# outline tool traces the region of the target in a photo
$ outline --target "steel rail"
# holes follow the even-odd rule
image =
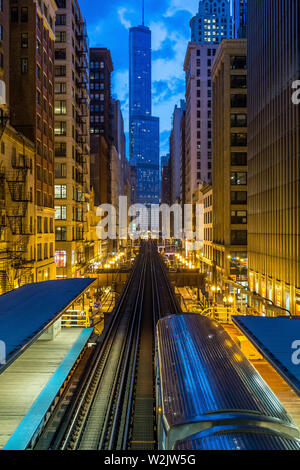
[[[126,437],[126,444],[129,428],[129,424],[131,408],[133,396],[135,375],[141,327],[141,321],[143,306],[143,302],[145,287],[146,271],[148,260],[148,255],[146,255],[142,275],[140,281],[140,287],[139,294],[137,297],[136,305],[130,339],[128,345],[126,357],[121,380],[120,390],[113,420],[110,439],[108,446],[108,450],[114,450],[114,445],[118,438],[117,427],[122,411],[122,403],[125,399],[127,372],[130,355],[134,346],[134,350],[132,370],[129,389],[129,393],[127,399],[127,410],[122,448],[124,451],[123,444]],[[135,340],[133,337],[134,331],[135,329]]]
[[[67,447],[73,434],[74,434],[76,425],[80,414],[83,407],[86,402],[89,391],[102,360],[106,355],[104,365],[101,366],[101,373],[97,380],[96,389],[93,394],[95,397],[104,370],[107,363],[113,342],[112,338],[114,339],[116,335],[119,324],[120,326],[121,317],[120,313],[123,305],[125,302],[130,288],[135,279],[136,272],[139,270],[140,258],[139,256],[130,276],[125,286],[123,294],[118,300],[113,319],[106,333],[104,340],[96,354],[92,365],[88,370],[77,397],[68,413],[69,418],[69,422],[67,425],[67,432],[65,432],[61,442],[60,449],[64,451]],[[87,411],[89,411],[94,400],[91,400]],[[88,416],[88,413],[86,413],[86,420]],[[106,350],[108,346],[110,350]]]

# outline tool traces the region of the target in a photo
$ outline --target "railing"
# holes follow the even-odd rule
[[[216,306],[212,307],[209,307],[199,312],[202,316],[205,316],[213,319],[221,323],[232,323],[232,315],[239,315],[239,313],[236,309],[235,307],[225,307]]]
[[[61,321],[62,327],[66,327],[89,328],[90,326],[90,320],[88,312],[82,311],[82,312],[75,310],[68,310],[70,311],[66,311],[64,315],[62,315],[62,319]]]

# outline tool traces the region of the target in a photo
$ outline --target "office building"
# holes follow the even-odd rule
[[[152,90],[151,67],[151,30],[143,24],[141,26],[130,28],[130,59],[129,84],[130,140],[129,144],[130,152],[130,164],[136,167],[136,202],[148,205],[159,203],[159,118],[152,117]]]
[[[249,220],[248,224],[249,240],[249,288],[259,294],[253,301],[253,305],[257,310],[268,313],[273,311],[271,303],[288,310],[293,314],[300,314],[300,194],[300,107],[292,102],[292,83],[299,79],[300,48],[299,41],[300,7],[299,2],[284,0],[273,0],[269,3],[256,0],[250,0],[248,7],[248,29],[249,107],[249,152],[248,157],[249,173]],[[270,300],[266,303],[263,298]],[[282,314],[287,313],[279,310]]]
[[[213,0],[215,1],[200,0],[198,12],[192,19],[190,23],[191,31],[191,41],[200,44],[218,44],[225,38],[229,38],[233,37],[233,22],[231,14],[231,9],[230,0]]]
[[[113,65],[111,55],[109,50],[105,48],[90,48],[90,122],[91,144],[91,184],[95,193],[95,205],[110,203],[112,198],[111,173],[111,147],[113,142],[111,113],[112,109],[111,86],[111,75],[113,71]]]
[[[55,230],[56,248],[55,253],[57,269],[57,278],[76,277],[82,275],[89,260],[85,244],[85,236],[87,232],[87,214],[89,206],[90,178],[89,86],[89,55],[86,25],[81,13],[77,0],[58,0],[57,3],[59,8],[56,15],[55,42]]]
[[[229,0],[223,1],[219,0],[214,2],[200,1],[198,14],[190,21],[191,33],[191,41],[188,45],[184,65],[186,77],[186,165],[185,198],[187,202],[191,202],[195,191],[200,183],[212,183],[212,91],[211,70],[219,43],[224,39],[233,37],[233,23]]]
[[[247,175],[247,79],[246,56],[246,40],[240,40],[223,40],[219,48],[212,69],[213,91],[213,153],[214,157],[213,174],[213,253],[208,254],[212,257],[214,272],[214,283],[223,287],[235,281],[247,283],[247,224],[248,220],[247,203],[248,180]]]
[[[18,246],[23,258],[19,265],[23,267],[21,278],[16,284],[22,284],[32,280],[41,281],[55,278],[54,249],[54,66],[55,17],[57,6],[55,0],[47,0],[43,2],[28,0],[23,0],[16,2],[10,2],[10,21],[8,38],[8,22],[4,23],[6,32],[3,62],[6,78],[9,72],[7,102],[9,121],[3,136],[2,144],[2,154],[5,171],[6,186],[10,191],[6,192],[7,202],[6,222],[8,222],[6,237],[11,244],[12,256],[14,256]],[[7,152],[11,152],[11,164],[7,158]],[[9,42],[9,64],[7,56]],[[7,7],[7,2],[3,2],[3,6]],[[16,267],[18,262],[10,264]]]
[[[247,32],[247,20],[248,0],[232,0],[232,10],[234,33],[234,37],[237,38],[246,38]]]
[[[172,130],[170,136],[170,176],[171,180],[170,185],[170,200],[172,204],[180,201],[181,185],[181,171],[180,167],[181,155],[181,123],[183,115],[185,111],[185,101],[181,99],[180,106],[176,105],[173,113],[172,126]]]

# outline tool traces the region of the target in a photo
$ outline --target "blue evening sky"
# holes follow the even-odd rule
[[[152,46],[153,54],[152,58],[153,84],[153,115],[160,116],[161,140],[161,155],[168,153],[168,142],[171,126],[171,118],[174,107],[184,96],[185,91],[183,66],[187,43],[190,39],[190,33],[189,22],[191,18],[198,10],[198,0],[145,0],[145,24],[152,29]],[[128,28],[141,24],[141,10],[142,0],[78,0],[83,14],[87,21],[90,47],[106,47],[110,49],[114,66],[112,94],[121,101],[127,139],[128,141],[128,99],[129,35]]]

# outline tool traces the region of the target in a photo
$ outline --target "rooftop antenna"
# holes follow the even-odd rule
[[[142,24],[144,27],[145,23],[145,7],[144,0],[142,2]]]

